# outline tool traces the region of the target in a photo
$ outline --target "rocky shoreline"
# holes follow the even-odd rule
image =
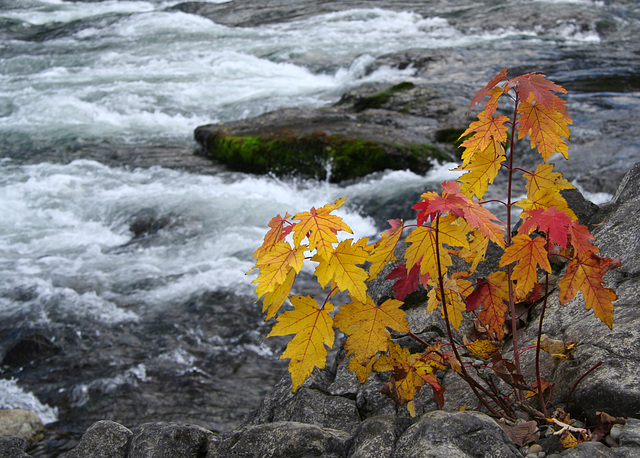
[[[640,453],[640,384],[637,377],[638,353],[640,346],[640,311],[637,292],[640,287],[640,261],[636,255],[640,250],[640,224],[633,216],[640,213],[640,162],[627,173],[611,203],[598,207],[588,202],[576,191],[567,196],[570,205],[584,223],[592,225],[603,255],[620,258],[623,266],[608,274],[608,283],[618,294],[613,331],[594,319],[591,311],[583,309],[580,297],[561,307],[556,292],[551,292],[543,331],[553,338],[579,341],[572,361],[543,357],[541,370],[557,383],[550,399],[551,405],[562,406],[572,384],[599,360],[603,364],[581,382],[571,397],[570,411],[573,418],[584,418],[588,425],[595,425],[597,412],[603,411],[614,417],[625,417],[626,424],[613,428],[601,442],[586,442],[564,451],[551,427],[541,427],[534,431],[538,444],[515,440],[505,425],[501,425],[482,413],[460,411],[475,404],[472,395],[453,373],[446,375],[445,409],[440,411],[428,395],[417,401],[418,416],[414,418],[379,393],[386,379],[379,374],[362,385],[348,370],[348,361],[339,353],[332,368],[314,373],[294,395],[289,375],[284,376],[255,412],[249,415],[241,426],[226,434],[217,434],[195,425],[163,422],[145,424],[129,429],[113,421],[99,421],[86,431],[79,442],[66,456],[81,457],[220,456],[331,456],[335,457],[368,456],[472,456],[495,457],[559,455],[565,457],[595,456],[612,457],[634,457]],[[426,314],[424,302],[407,309],[410,326],[415,334],[442,333],[442,319],[436,314]],[[31,445],[23,438],[0,438],[0,456],[45,456],[37,443]],[[532,339],[536,323],[534,318],[522,333]],[[388,291],[388,284],[381,282],[376,295],[383,297]],[[524,354],[523,365],[532,366],[531,356]],[[41,429],[30,439],[37,441],[42,435]]]

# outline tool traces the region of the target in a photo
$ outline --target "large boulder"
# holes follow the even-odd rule
[[[377,171],[409,169],[422,174],[432,167],[434,160],[453,160],[453,145],[463,130],[450,128],[452,124],[463,125],[465,117],[456,111],[446,96],[407,81],[390,87],[379,85],[364,87],[346,95],[333,107],[318,109],[291,108],[278,110],[252,118],[231,122],[206,125],[196,128],[194,135],[202,150],[202,154],[236,170],[251,173],[273,173],[280,176],[293,175],[337,182],[358,178]]]

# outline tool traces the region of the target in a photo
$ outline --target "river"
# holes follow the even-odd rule
[[[284,341],[262,342],[267,330],[252,292],[251,254],[261,242],[268,220],[277,213],[303,211],[347,195],[356,198],[404,189],[435,189],[442,180],[454,177],[453,164],[439,164],[425,177],[406,171],[384,172],[347,185],[233,173],[194,155],[193,129],[199,125],[241,119],[283,107],[324,107],[336,102],[344,93],[370,83],[427,82],[437,88],[450,87],[466,100],[503,66],[514,68],[513,75],[539,69],[569,89],[568,106],[574,121],[570,154],[577,158],[557,166],[597,204],[610,199],[621,177],[640,157],[640,44],[640,15],[635,1],[536,1],[379,2],[297,15],[284,22],[273,20],[239,26],[215,20],[215,14],[194,14],[183,4],[170,0],[76,1],[48,0],[0,0],[0,357],[0,406],[34,409],[51,428],[78,433],[98,419],[109,418],[129,426],[156,420],[192,422],[219,432],[232,430],[287,369],[277,358]],[[347,205],[341,213],[358,237],[375,235],[381,230],[363,208]],[[443,57],[435,65],[422,68],[392,65],[404,51]],[[197,1],[206,7],[235,6],[243,2]]]

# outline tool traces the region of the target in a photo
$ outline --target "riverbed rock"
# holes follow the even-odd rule
[[[44,429],[43,423],[37,414],[23,409],[13,409],[9,410],[0,410],[0,437],[18,437],[23,439],[29,443],[35,442],[42,437]]]
[[[346,95],[333,107],[318,109],[292,108],[282,109],[244,120],[207,125],[196,128],[194,135],[202,150],[202,154],[233,169],[250,173],[273,173],[281,176],[292,175],[341,182],[385,170],[410,170],[422,174],[431,168],[435,160],[450,161],[454,159],[455,142],[462,131],[463,117],[443,94],[406,81],[392,86],[378,85],[366,86]]]

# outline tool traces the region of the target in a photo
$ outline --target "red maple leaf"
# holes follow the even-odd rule
[[[569,228],[573,222],[566,213],[558,211],[554,205],[547,209],[539,208],[523,212],[527,217],[521,226],[518,232],[523,233],[529,233],[536,228],[548,235],[549,240],[564,248],[567,243],[567,237],[569,233]]]

